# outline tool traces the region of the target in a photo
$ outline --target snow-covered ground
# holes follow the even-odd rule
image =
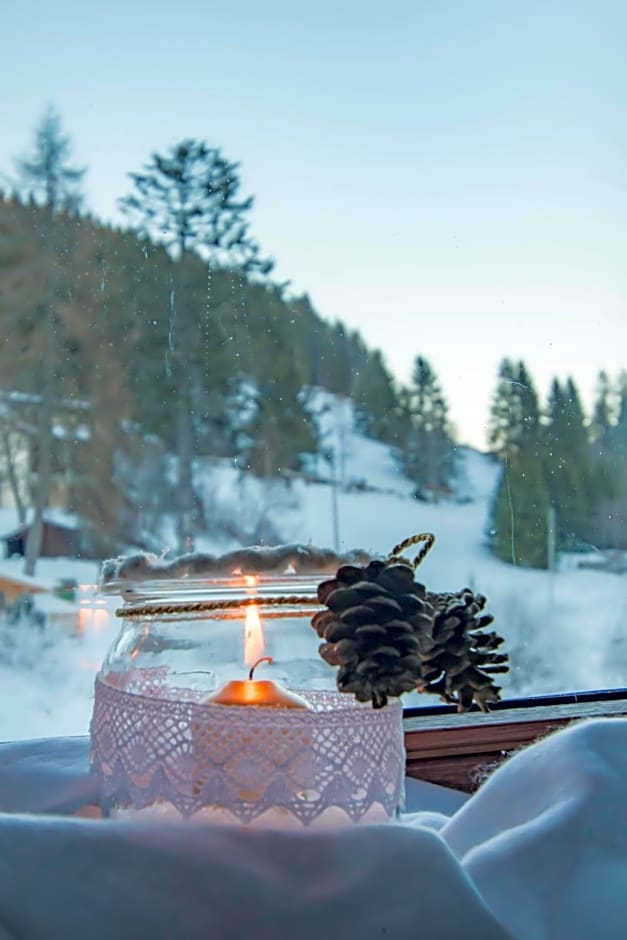
[[[461,449],[459,493],[466,498],[431,504],[412,499],[413,485],[400,474],[390,449],[355,432],[350,404],[320,395],[321,423],[327,449],[335,451],[335,461],[319,459],[309,467],[310,475],[329,482],[264,483],[243,474],[230,462],[199,464],[196,470],[211,521],[236,517],[252,530],[264,521],[284,540],[332,546],[336,529],[342,550],[357,547],[384,554],[405,536],[426,530],[436,534],[436,545],[419,570],[419,578],[436,591],[469,586],[484,593],[512,657],[512,672],[502,681],[506,694],[537,693],[627,685],[627,577],[578,568],[576,557],[562,558],[559,572],[552,573],[514,568],[491,557],[485,543],[489,504],[500,470],[490,458],[470,450]],[[92,563],[58,559],[41,561],[36,576],[51,585],[62,578],[73,577],[81,584],[76,600],[78,630],[70,631],[57,628],[42,632],[25,627],[0,627],[0,739],[86,733],[90,716],[94,675],[117,630],[114,599],[103,600],[94,594],[98,568]],[[198,541],[198,549],[222,551],[235,546],[235,538],[208,533]],[[1,561],[0,572],[20,571],[20,561]],[[337,501],[337,517],[334,525],[334,497]],[[416,696],[425,705],[433,700]],[[338,480],[335,496],[331,481]]]

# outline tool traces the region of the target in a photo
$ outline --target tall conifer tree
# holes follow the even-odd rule
[[[492,450],[503,462],[503,470],[491,511],[490,524],[490,540],[493,552],[503,560],[519,566],[546,567],[548,563],[548,537],[550,493],[545,479],[543,461],[543,440],[538,397],[532,378],[523,362],[515,363],[507,359],[500,364],[496,392],[494,396],[488,434]]]
[[[405,459],[406,472],[418,485],[420,489],[436,497],[448,489],[455,473],[455,450],[448,418],[448,406],[437,377],[431,365],[425,357],[418,356],[415,361],[409,395],[411,424],[407,436]]]
[[[382,354],[377,350],[369,353],[354,378],[352,395],[355,405],[359,425],[364,432],[372,437],[397,446],[403,443],[405,429],[402,428],[402,420],[399,408],[399,400],[392,378],[385,365]]]
[[[548,565],[548,526],[550,498],[541,463],[530,454],[521,453],[505,461],[501,478],[492,507],[490,537],[492,550],[497,557],[513,565],[545,569]]]
[[[193,366],[201,339],[200,318],[211,299],[206,295],[201,306],[195,298],[185,274],[186,252],[195,252],[209,267],[234,268],[242,275],[253,273],[267,275],[272,268],[271,262],[262,258],[257,243],[250,237],[248,216],[253,204],[253,197],[239,198],[240,182],[238,164],[228,161],[217,148],[212,148],[202,141],[187,139],[173,146],[167,154],[154,153],[142,172],[130,174],[134,189],[120,204],[139,232],[165,245],[173,257],[169,298],[169,332],[171,352],[171,368],[175,397],[176,450],[178,461],[178,505],[177,520],[179,551],[190,551],[194,544],[194,505],[193,460],[197,447],[194,426],[196,387],[201,380]],[[218,335],[209,338],[218,341]]]
[[[587,495],[588,477],[586,434],[577,390],[571,378],[564,387],[554,378],[550,391],[547,408],[547,424],[544,437],[545,441],[544,469],[552,505],[555,511],[558,529],[558,547],[571,548],[586,536],[588,505]]]
[[[627,549],[627,456],[625,436],[626,429],[627,391],[624,372],[619,378],[615,386],[604,371],[598,375],[597,391],[590,428],[591,446],[591,501],[594,511],[594,520],[589,539],[592,543],[601,548],[618,549]]]
[[[589,431],[590,435],[591,499],[592,503],[597,509],[597,518],[599,518],[599,511],[606,512],[608,507],[619,495],[621,487],[620,470],[614,458],[613,445],[615,437],[614,420],[614,395],[609,377],[605,371],[601,371],[598,376],[596,395]],[[594,534],[591,540],[596,540]]]
[[[516,389],[517,375],[517,365],[511,360],[506,358],[501,361],[498,372],[497,386],[493,397],[488,425],[488,444],[491,452],[501,459],[511,453],[518,440],[520,432],[522,418],[520,412],[519,396]]]
[[[38,372],[37,391],[40,397],[37,419],[37,472],[33,495],[33,515],[28,533],[25,554],[25,572],[32,576],[42,548],[44,514],[49,505],[52,480],[54,402],[58,397],[58,382],[62,365],[60,357],[58,304],[60,291],[59,278],[63,270],[62,262],[64,226],[61,213],[78,209],[81,199],[80,186],[85,170],[70,164],[71,143],[63,132],[60,117],[53,109],[48,109],[36,128],[31,154],[16,161],[19,175],[18,188],[40,206],[40,222],[37,232],[39,244],[33,260],[35,277],[41,279],[40,297],[37,306],[37,315],[41,322],[43,335],[43,354]]]
[[[616,422],[612,432],[612,448],[617,457],[622,458],[627,458],[627,372],[623,371],[620,375],[618,380]]]
[[[50,106],[44,113],[36,127],[31,153],[16,160],[16,166],[18,171],[17,188],[20,194],[47,209],[53,214],[63,211],[75,211],[80,207],[83,197],[81,188],[86,169],[73,165],[70,161],[72,149],[71,139],[63,132],[61,116]]]

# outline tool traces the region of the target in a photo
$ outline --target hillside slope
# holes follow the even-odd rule
[[[488,456],[463,448],[459,450],[459,472],[455,498],[433,505],[412,498],[413,484],[401,475],[391,449],[360,434],[354,424],[350,403],[325,396],[321,403],[327,406],[320,419],[328,450],[335,450],[335,461],[318,459],[308,468],[310,481],[265,482],[241,472],[229,460],[196,465],[196,474],[206,505],[207,519],[217,524],[234,518],[249,527],[262,524],[285,540],[332,546],[334,533],[334,478],[340,548],[358,547],[386,555],[400,539],[425,530],[436,534],[436,545],[419,570],[418,577],[434,590],[453,590],[467,585],[485,594],[512,657],[512,671],[503,681],[505,694],[537,693],[627,685],[627,595],[624,576],[577,568],[577,558],[564,558],[559,573],[514,568],[492,557],[487,548],[485,535],[490,502],[499,474],[499,466]],[[40,635],[24,630],[18,635],[0,628],[0,687],[3,701],[12,701],[14,708],[0,710],[0,738],[86,733],[90,716],[93,676],[117,629],[112,613],[116,599],[108,603],[109,617],[87,586],[94,583],[96,571],[94,564],[43,560],[40,575],[54,579],[69,571],[86,584],[80,599],[85,611],[82,636]],[[218,530],[199,539],[198,549],[221,551],[236,545],[236,539]],[[2,567],[20,568],[18,560],[2,562]],[[417,703],[425,704],[433,700],[416,695]],[[165,523],[163,549],[169,548]]]

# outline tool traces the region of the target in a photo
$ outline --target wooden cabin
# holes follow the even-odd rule
[[[0,571],[0,606],[3,607],[13,603],[22,595],[31,595],[43,593],[50,591],[50,585],[45,583],[40,582],[35,578],[29,577],[20,573],[14,572]]]
[[[81,541],[81,534],[79,528],[49,520],[43,520],[43,533],[40,557],[76,557],[80,555]],[[0,541],[5,543],[5,557],[24,556],[30,525],[26,523],[0,537]]]

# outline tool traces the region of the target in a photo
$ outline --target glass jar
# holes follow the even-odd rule
[[[292,827],[387,821],[398,814],[404,791],[404,748],[400,702],[377,710],[335,690],[335,671],[318,656],[319,640],[309,621],[319,607],[315,589],[324,576],[250,576],[203,581],[189,579],[107,584],[107,593],[121,593],[120,631],[98,675],[91,729],[91,761],[100,778],[103,808],[107,814],[139,814],[144,818],[189,818],[222,823]],[[237,679],[254,683],[259,679],[299,694],[301,707],[285,707],[275,702],[222,704],[211,697]],[[254,678],[248,679],[249,669],[266,656],[272,662],[260,664]]]
[[[323,662],[317,652],[318,638],[310,625],[310,619],[319,607],[316,595],[317,585],[322,577],[287,576],[278,578],[249,575],[208,581],[186,579],[107,584],[106,593],[122,595],[124,603],[117,613],[121,629],[102,666],[102,676],[112,672],[127,674],[131,684],[133,675],[158,670],[167,684],[209,693],[229,680],[244,677],[252,665],[263,657],[272,657],[272,664],[264,666],[264,677],[287,684],[290,688],[335,689],[335,673]]]

